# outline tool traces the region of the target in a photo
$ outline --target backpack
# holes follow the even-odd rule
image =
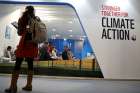
[[[29,23],[29,33],[32,33],[32,42],[36,43],[39,44],[37,43],[42,43],[46,41],[47,39],[47,29],[45,24],[39,19],[35,18],[36,19],[30,18]]]

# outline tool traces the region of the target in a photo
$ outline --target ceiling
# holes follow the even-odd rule
[[[85,39],[86,37],[84,32],[81,26],[78,18],[75,11],[74,10],[74,9],[67,5],[35,5],[36,15],[40,17],[42,21],[45,21],[43,22],[47,25],[48,31],[48,37],[54,39],[74,39],[78,40]],[[0,5],[0,17],[12,12],[18,9],[19,9],[23,12],[26,5],[13,5],[7,4],[9,5],[4,4],[6,5]]]

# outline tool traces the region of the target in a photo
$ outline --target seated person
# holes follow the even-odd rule
[[[57,55],[57,51],[53,45],[51,53],[51,58],[54,59],[58,59]]]
[[[62,53],[62,59],[65,60],[69,60],[68,51],[68,46],[64,46],[64,51]]]
[[[12,52],[12,47],[10,46],[9,45],[5,51],[4,50],[4,55],[3,60],[6,61],[6,60],[10,62],[11,61],[15,61],[15,55],[13,51]]]
[[[39,49],[39,60],[43,61],[47,60],[51,60],[51,57],[49,51],[49,43],[48,42],[44,42],[44,43]]]
[[[73,54],[70,48],[69,48],[67,52],[68,56],[68,60],[73,60]]]

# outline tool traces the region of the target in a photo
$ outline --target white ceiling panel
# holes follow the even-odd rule
[[[47,26],[48,30],[48,37],[51,38],[59,38],[64,39],[62,38],[71,39],[80,39],[85,37],[85,34],[79,22],[79,18],[78,20],[76,13],[73,8],[69,7],[71,6],[63,5],[38,5],[34,6],[36,11],[36,15],[40,17],[42,21],[43,20]],[[20,9],[22,13],[23,12],[26,5],[21,5],[23,4],[18,5],[17,3],[17,5],[9,4],[1,4],[0,7],[0,17],[4,16],[10,13],[11,13],[16,10],[19,9]]]

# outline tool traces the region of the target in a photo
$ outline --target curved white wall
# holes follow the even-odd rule
[[[103,73],[104,77],[104,78],[121,79],[140,79],[140,56],[139,58],[140,52],[140,30],[140,16],[139,18],[140,13],[140,9],[139,5],[140,1],[138,0],[33,0],[36,1],[61,2],[65,2],[70,4],[74,6],[77,12],[85,31],[96,54],[97,59]],[[119,6],[121,10],[122,11],[127,12],[129,16],[127,17],[118,17],[121,18],[119,19],[123,18],[134,19],[134,23],[133,27],[136,29],[129,29],[130,35],[130,40],[126,40],[108,39],[101,39],[103,30],[102,23],[102,19],[103,15],[101,15],[101,9],[102,5]],[[131,40],[132,35],[136,35],[136,41]],[[116,19],[119,18],[114,16],[113,16],[112,17]],[[32,2],[34,1],[32,0],[27,0]],[[28,1],[26,0],[22,0],[23,1]],[[20,0],[16,0],[16,1],[20,1]],[[108,17],[109,19],[111,18],[109,17]]]
[[[125,0],[125,2],[121,0],[80,0],[81,2],[81,4],[74,3],[73,5],[76,9],[81,20],[83,25],[91,44],[94,49],[98,61],[102,71],[105,78],[122,79],[140,79],[140,57],[137,55],[140,55],[140,43],[139,39],[140,33],[139,28],[140,30],[140,16],[139,18],[140,12],[140,8],[138,4],[140,3],[140,1],[138,0]],[[106,39],[101,39],[103,30],[102,24],[102,20],[101,9],[102,5],[119,6],[121,11],[126,12],[128,13],[128,17],[124,17],[125,18],[130,19],[134,19],[134,25],[133,25],[135,29],[129,29],[130,35],[130,40],[124,40],[110,39],[112,40]],[[136,41],[131,40],[131,37],[133,34],[136,35]],[[124,18],[122,17],[118,17],[121,19]],[[113,16],[113,18],[119,18]],[[123,6],[122,4],[123,2]]]

